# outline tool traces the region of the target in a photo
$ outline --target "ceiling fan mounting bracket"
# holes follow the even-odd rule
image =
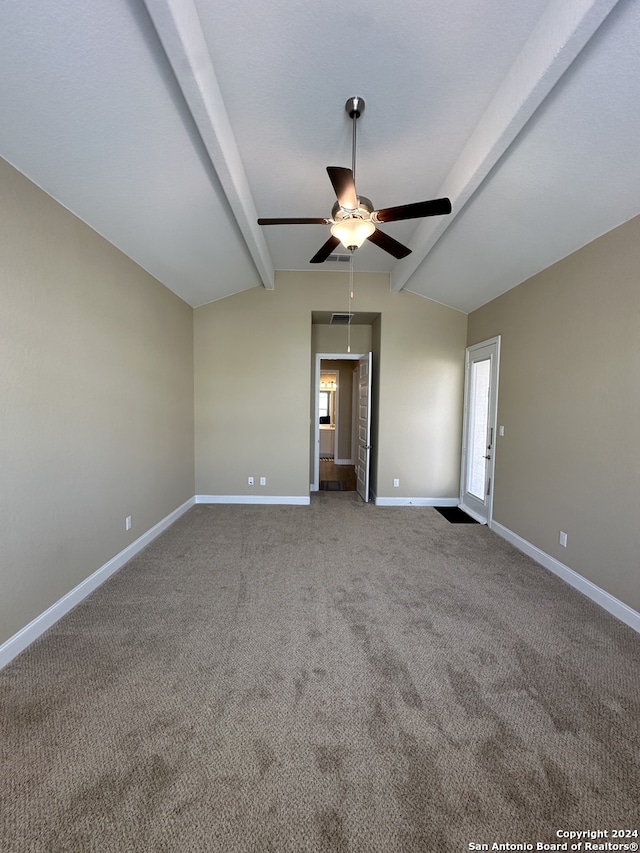
[[[364,111],[365,107],[365,102],[363,98],[355,96],[348,99],[345,105],[345,109],[350,118],[359,118]]]

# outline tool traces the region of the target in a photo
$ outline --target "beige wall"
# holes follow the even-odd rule
[[[311,318],[302,299],[287,298],[287,289],[276,285],[276,291],[255,288],[194,310],[195,378],[195,433],[196,493],[200,495],[237,495],[297,497],[308,494],[308,436],[309,430],[310,336]],[[258,485],[260,475],[268,478],[265,488]],[[256,485],[247,486],[247,477],[254,476]]]
[[[194,494],[192,309],[4,162],[0,161],[0,231],[3,246],[0,262],[0,544],[0,644],[7,639]],[[133,530],[125,532],[125,515],[133,517]]]
[[[497,438],[494,519],[640,612],[640,456],[637,448],[640,417],[640,216],[615,230],[470,315],[468,341],[470,345],[500,333],[502,340],[498,422],[506,427],[504,438]],[[558,546],[559,530],[568,533],[568,548]]]
[[[312,344],[312,311],[343,311],[345,277],[335,272],[277,272],[274,292],[259,287],[194,310],[196,393],[196,492],[211,495],[266,495],[300,497],[309,495],[310,423],[310,395],[312,391],[313,351],[344,351],[346,330],[331,328],[335,343],[316,330]],[[375,380],[378,404],[374,469],[381,473],[375,486],[378,496],[455,497],[458,492],[462,394],[466,315],[407,292],[391,294],[387,274],[356,274],[354,311],[381,312],[377,336],[379,376]],[[248,476],[267,476],[267,487],[247,486]],[[401,489],[392,489],[393,477],[400,477]],[[274,387],[274,373],[282,380]],[[352,339],[352,352],[360,344]]]
[[[326,324],[314,324],[312,328],[312,354],[323,353],[341,354],[347,352],[347,326],[333,326]],[[365,353],[371,351],[372,329],[371,325],[352,325],[350,335],[351,353]]]
[[[459,492],[465,345],[467,315],[407,292],[393,294],[380,319],[379,407],[377,461],[377,491],[380,496],[403,497],[459,497]],[[393,488],[394,477],[400,479],[400,488]]]

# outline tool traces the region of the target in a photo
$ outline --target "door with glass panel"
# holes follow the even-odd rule
[[[469,347],[466,352],[463,438],[460,507],[480,523],[490,523],[492,514],[494,468],[496,437],[497,403],[500,337]]]

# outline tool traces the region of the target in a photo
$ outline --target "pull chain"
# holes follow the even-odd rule
[[[347,312],[349,316],[347,338],[347,353],[351,354],[351,317],[352,301],[354,297],[353,278],[353,251],[350,256],[349,265],[348,298],[348,308]]]

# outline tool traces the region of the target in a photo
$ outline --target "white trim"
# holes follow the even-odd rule
[[[474,510],[463,503],[459,503],[458,505],[460,509],[479,523],[483,525],[487,525],[488,523],[486,518],[485,518]]]
[[[335,465],[355,465],[355,460],[353,459],[335,459],[334,462]]]
[[[47,630],[116,572],[196,503],[195,498],[191,498],[172,512],[66,594],[0,646],[0,670],[43,634]]]
[[[521,551],[570,585],[640,634],[640,614],[632,608],[567,566],[541,550],[509,529],[494,521],[489,525],[493,531]]]
[[[308,495],[296,496],[265,496],[243,495],[197,495],[195,498],[195,504],[252,504],[256,505],[260,504],[269,505],[310,505],[310,498]]]
[[[357,436],[358,430],[357,419],[356,415],[358,411],[358,395],[359,391],[358,382],[358,366],[354,364],[351,377],[352,389],[351,412],[351,419],[352,423],[350,447],[350,452],[353,466],[357,464]],[[370,485],[370,493],[371,491],[371,483]]]
[[[376,506],[420,506],[424,507],[447,506],[458,506],[459,502],[459,498],[431,498],[409,497],[400,498],[388,497],[374,497],[374,502]]]

